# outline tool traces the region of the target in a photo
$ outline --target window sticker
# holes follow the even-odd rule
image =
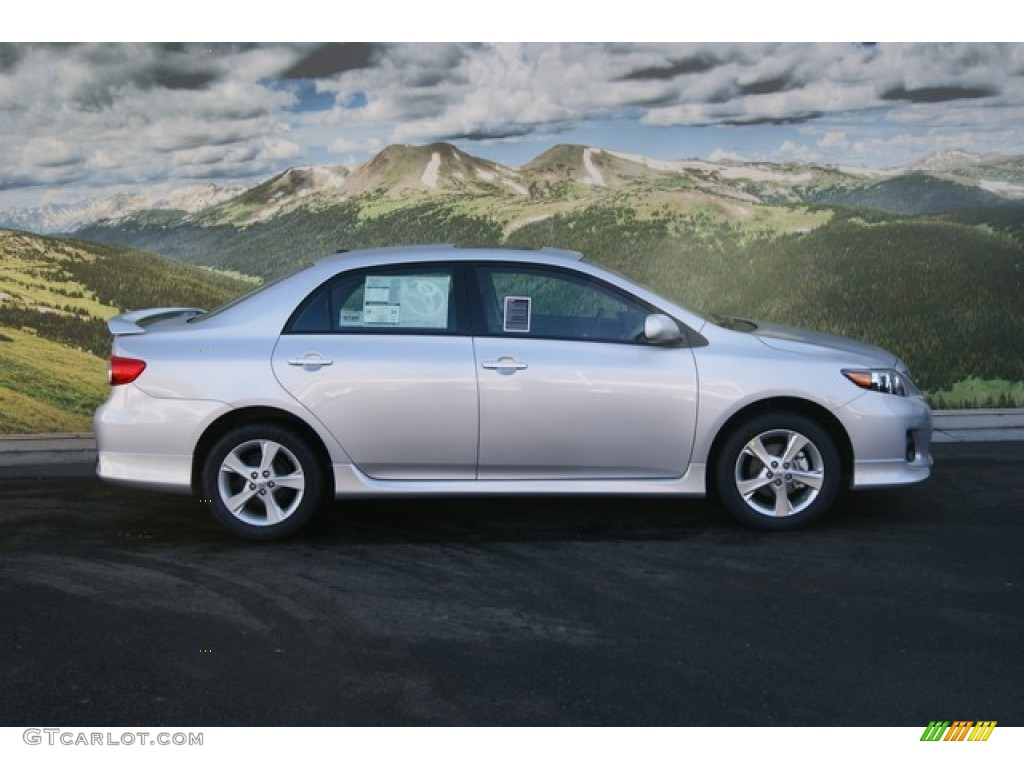
[[[359,327],[363,325],[363,312],[360,310],[353,310],[341,309],[339,316],[339,327]]]
[[[503,331],[508,332],[528,333],[530,329],[532,306],[532,301],[531,297],[505,296],[504,301],[504,316]]]
[[[439,329],[448,328],[448,305],[451,279],[450,275],[404,276],[378,276],[368,275],[365,280],[362,316],[362,325],[410,328]]]

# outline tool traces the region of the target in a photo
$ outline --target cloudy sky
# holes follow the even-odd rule
[[[768,44],[540,43],[530,44],[406,43],[250,44],[91,44],[0,44],[0,209],[62,202],[138,188],[162,191],[198,182],[249,183],[298,164],[356,164],[390,143],[453,142],[468,152],[516,166],[556,143],[582,143],[667,159],[683,158],[817,161],[883,167],[905,163],[942,148],[1024,155],[1024,44]]]

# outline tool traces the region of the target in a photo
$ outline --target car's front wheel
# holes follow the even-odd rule
[[[235,534],[248,539],[267,540],[282,538],[296,532],[312,518],[322,504],[324,495],[324,475],[316,454],[306,441],[287,428],[274,424],[252,424],[235,428],[224,435],[214,444],[203,464],[201,477],[204,496],[211,506],[214,517]]]
[[[728,436],[719,453],[715,469],[716,486],[721,500],[730,513],[742,523],[758,529],[778,529],[798,527],[814,521],[825,513],[833,503],[839,491],[841,472],[840,456],[832,436],[815,421],[799,413],[762,414],[742,424]]]

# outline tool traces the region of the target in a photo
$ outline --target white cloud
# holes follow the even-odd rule
[[[0,189],[59,183],[101,187],[117,184],[185,181],[199,177],[249,178],[331,154],[361,159],[388,143],[445,139],[471,142],[559,140],[559,134],[598,122],[668,131],[679,127],[730,125],[727,155],[864,160],[882,162],[944,145],[1024,153],[1024,45],[970,44],[612,44],[552,43],[483,45],[436,43],[375,46],[360,60],[316,70],[315,85],[281,78],[318,48],[287,44],[209,46],[132,44],[62,46],[30,45],[0,50],[0,94]],[[309,93],[327,97],[304,103]]]
[[[22,46],[12,58],[15,63],[0,73],[0,99],[5,107],[0,117],[0,167],[18,170],[5,186],[52,184],[55,167],[62,167],[61,178],[80,175],[92,186],[173,178],[187,179],[194,171],[209,174],[211,165],[225,177],[272,171],[276,161],[301,155],[300,144],[281,136],[288,131],[287,110],[295,100],[290,93],[275,88],[264,79],[295,59],[297,52],[281,46],[226,50],[207,55],[199,45],[177,49],[151,45],[87,45],[73,46]]]
[[[339,137],[328,144],[328,149],[331,153],[340,154],[344,154],[374,152],[384,147],[383,143],[380,139],[375,137],[360,139],[344,137]]]
[[[848,145],[845,131],[828,131],[818,140],[817,145],[824,148],[839,147],[844,147]]]
[[[33,167],[48,168],[57,168],[81,164],[84,158],[80,151],[65,140],[55,137],[40,137],[30,139],[24,146],[21,159],[21,167],[26,170]]]
[[[819,162],[823,160],[822,155],[813,147],[803,144],[799,144],[790,140],[786,140],[772,153],[770,159],[774,161],[789,162],[797,161],[802,162]]]

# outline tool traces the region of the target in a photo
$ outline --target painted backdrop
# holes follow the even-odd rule
[[[901,353],[937,406],[1024,405],[1024,105],[1024,45],[932,44],[327,44],[0,45],[0,432],[88,430],[91,411],[105,394],[106,318],[122,309],[164,304],[213,305],[325,252],[368,245],[423,242],[569,247],[582,251],[696,309],[804,325],[873,341]]]

